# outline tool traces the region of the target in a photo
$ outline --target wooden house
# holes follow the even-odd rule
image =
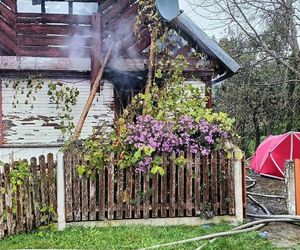
[[[54,1],[42,0],[0,0],[0,160],[6,161],[13,157],[26,158],[29,152],[31,156],[57,152],[63,143],[58,116],[55,103],[50,101],[46,87],[38,90],[33,100],[28,100],[34,105],[29,105],[25,95],[21,93],[28,83],[27,79],[31,77],[37,77],[46,85],[52,82],[60,82],[66,86],[77,88],[80,92],[77,103],[72,112],[75,123],[79,119],[80,113],[90,91],[91,84],[94,80],[99,69],[108,43],[118,43],[117,49],[113,51],[112,57],[105,73],[101,89],[95,99],[82,132],[82,138],[86,137],[94,127],[104,122],[112,124],[123,103],[134,93],[143,89],[147,73],[148,50],[150,43],[150,35],[147,28],[141,29],[139,38],[134,35],[133,28],[138,9],[138,4],[136,0],[78,0],[66,1],[58,0]],[[185,70],[187,80],[196,86],[210,88],[213,83],[226,79],[238,71],[239,65],[200,29],[198,25],[182,13],[170,23],[174,31],[176,44],[173,50],[174,57],[180,54],[187,56],[190,64]],[[192,51],[203,53],[208,57],[204,61],[192,56]],[[20,92],[15,90],[16,81]]]

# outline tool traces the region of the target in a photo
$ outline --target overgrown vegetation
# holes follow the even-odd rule
[[[137,249],[161,243],[165,243],[188,238],[222,231],[230,229],[229,224],[220,224],[218,225],[188,226],[154,227],[144,226],[139,226],[95,228],[70,228],[62,232],[49,231],[42,234],[37,233],[23,234],[9,237],[0,241],[0,249],[22,249],[20,248],[43,249],[47,248],[56,249]],[[238,249],[250,250],[257,249],[275,249],[271,242],[260,237],[258,232],[252,232],[219,239],[213,243],[208,245],[203,249],[218,249],[227,250]],[[195,249],[206,242],[201,242],[191,243],[177,246],[167,249]]]

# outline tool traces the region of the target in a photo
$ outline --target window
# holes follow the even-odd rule
[[[17,12],[28,13],[41,13],[41,4],[35,5],[33,5],[33,1],[31,0],[18,0],[17,3]]]
[[[27,13],[39,13],[62,14],[70,14],[87,15],[91,15],[98,12],[98,3],[96,2],[80,2],[64,1],[42,0],[17,0],[17,10],[18,12]]]
[[[45,4],[45,11],[46,13],[57,14],[69,14],[69,9],[68,4],[69,6],[68,2],[56,1],[46,1]]]
[[[91,15],[98,12],[98,3],[86,3],[74,2],[73,5],[73,14],[86,15]]]

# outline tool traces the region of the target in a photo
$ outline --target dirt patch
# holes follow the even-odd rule
[[[287,223],[271,223],[262,229],[263,235],[273,242],[278,248],[298,249],[300,250],[300,226]],[[261,176],[256,174],[248,173],[247,175],[252,178],[256,180],[256,185],[248,190],[248,191],[256,193],[285,196],[285,188],[284,181]],[[271,214],[278,215],[283,214],[287,214],[286,200],[277,198],[269,198],[258,196],[253,196],[257,201],[263,205],[269,210]],[[255,204],[248,198],[247,201],[247,213],[256,214],[264,214],[263,210]],[[252,220],[249,217],[248,220]]]

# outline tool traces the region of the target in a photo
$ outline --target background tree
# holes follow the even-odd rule
[[[213,15],[207,18],[217,19],[226,30],[226,37],[220,39],[219,43],[242,67],[240,73],[215,87],[215,108],[227,112],[236,119],[236,128],[242,137],[242,148],[250,154],[266,135],[281,133],[293,130],[300,130],[300,52],[299,48],[300,12],[300,0],[290,0],[187,0],[194,7],[201,7],[196,9],[200,15],[204,8]]]

